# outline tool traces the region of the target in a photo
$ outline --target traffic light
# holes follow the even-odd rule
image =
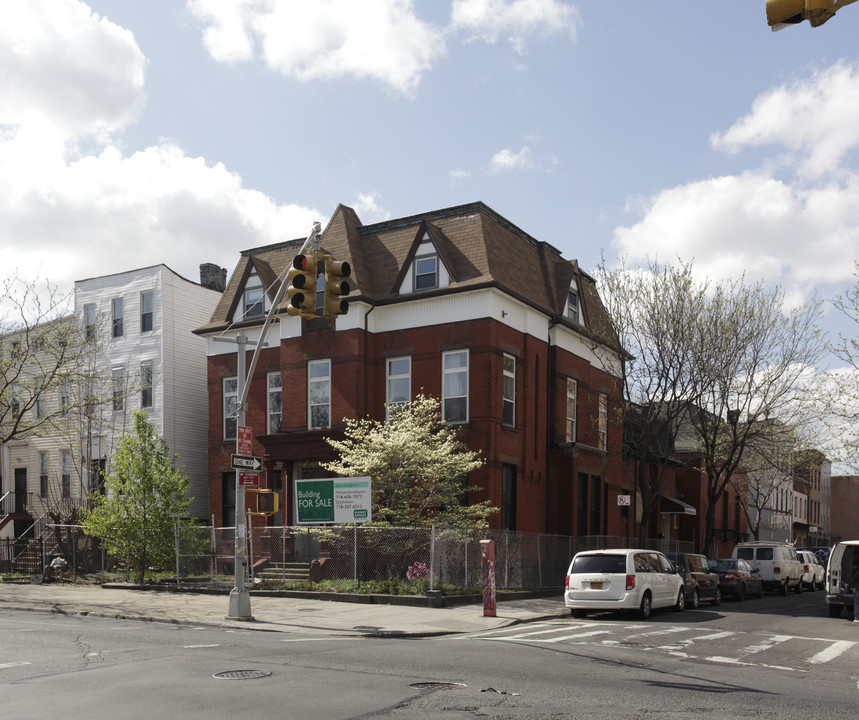
[[[288,281],[287,296],[289,300],[289,305],[287,309],[288,314],[294,316],[298,315],[314,317],[316,312],[317,257],[312,251],[305,254],[297,254],[293,260],[293,265],[288,274]]]
[[[345,261],[335,261],[332,256],[326,256],[325,263],[325,282],[322,315],[329,318],[346,313],[348,309],[348,301],[341,298],[350,292],[349,283],[344,279],[350,276],[351,270],[349,263]]]
[[[248,508],[248,514],[256,516],[270,516],[276,514],[279,510],[279,497],[273,490],[265,489],[247,489],[245,494],[252,494],[256,495],[256,512]]]
[[[766,0],[767,21],[774,31],[808,20],[812,27],[818,27],[834,16],[837,10],[846,5],[854,2],[857,0]]]

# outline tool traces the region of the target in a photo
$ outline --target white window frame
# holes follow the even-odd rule
[[[48,495],[49,456],[48,452],[44,451],[39,451],[39,498],[46,499]]]
[[[308,361],[308,393],[307,403],[308,410],[307,421],[309,430],[326,429],[331,427],[331,359]],[[327,424],[313,424],[314,410],[319,411],[323,408],[327,410]]]
[[[267,373],[267,430],[268,434],[276,434],[281,431],[283,406],[282,379],[280,372]]]
[[[504,352],[502,362],[502,424],[508,427],[516,427],[516,357]]]
[[[386,419],[390,419],[391,409],[395,407],[408,404],[411,400],[411,357],[409,356],[386,358]],[[404,400],[397,399],[393,397],[392,386],[395,383],[400,383],[405,380],[407,387],[406,396]],[[405,372],[402,372],[402,367],[394,367],[404,362],[406,366]],[[395,369],[401,372],[394,372]]]
[[[599,393],[599,400],[598,433],[598,446],[600,450],[607,450],[608,413],[608,395],[605,393]]]
[[[155,326],[154,321],[154,295],[153,291],[145,291],[140,294],[140,328],[141,334],[154,331]],[[149,298],[149,311],[146,310],[146,298]]]
[[[71,453],[67,450],[60,450],[60,457],[61,479],[61,497],[67,499],[71,497]]]
[[[71,400],[70,387],[67,382],[62,382],[59,387],[59,409],[61,417],[67,417],[69,412]]]
[[[442,421],[453,424],[462,424],[469,422],[469,366],[470,354],[468,349],[462,349],[442,353]],[[464,395],[452,393],[448,385],[448,379],[458,375],[464,375],[465,379],[464,383],[465,389]],[[464,418],[450,419],[452,414],[448,409],[448,403],[464,399]],[[448,360],[455,356],[464,356],[465,360],[464,365],[453,365],[448,368]]]
[[[238,377],[225,377],[222,382],[222,434],[224,440],[235,440],[237,435],[238,415],[237,411],[238,407]],[[232,428],[227,424],[232,421]]]
[[[96,306],[93,304],[87,304],[83,306],[85,337],[86,341],[91,341],[95,340],[96,334],[97,317]]]
[[[140,408],[152,408],[154,405],[154,369],[152,361],[145,361],[140,363],[140,381],[141,385],[140,404]]]
[[[580,324],[580,299],[579,294],[576,288],[572,287],[569,290],[567,300],[567,317],[576,324]]]
[[[413,264],[413,287],[415,292],[439,288],[439,258],[437,253],[425,254],[427,255],[415,256]],[[429,261],[432,261],[433,268],[432,272],[419,272],[419,266]],[[427,278],[432,277],[432,284],[421,285],[419,278]]]
[[[122,298],[115,298],[111,300],[111,314],[112,318],[111,329],[112,338],[115,339],[123,337],[124,333],[124,303]]]
[[[113,368],[111,375],[112,409],[116,412],[125,410],[125,368]]]
[[[578,382],[575,378],[566,378],[566,442],[575,444],[576,440],[577,401]]]

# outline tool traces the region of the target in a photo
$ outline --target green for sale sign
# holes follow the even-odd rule
[[[295,481],[295,503],[297,524],[344,523],[361,523],[371,521],[371,481],[369,477],[356,477],[352,478],[336,478]]]

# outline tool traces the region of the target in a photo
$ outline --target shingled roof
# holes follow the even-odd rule
[[[551,317],[603,343],[617,347],[617,340],[592,278],[580,270],[575,260],[565,260],[556,248],[529,235],[482,203],[478,202],[363,226],[353,208],[339,205],[322,234],[321,247],[325,253],[349,262],[352,267],[350,300],[362,300],[372,305],[383,305],[484,287],[496,287]],[[295,240],[243,251],[220,302],[214,312],[210,323],[196,331],[201,334],[221,331],[232,324],[240,305],[244,285],[254,266],[266,286],[285,271],[305,240]],[[448,287],[401,295],[398,290],[419,245],[428,233],[451,278]],[[565,317],[569,289],[573,281],[577,285],[580,299],[581,325],[575,325]],[[269,295],[273,300],[276,290],[274,286]],[[260,324],[258,319],[247,324]]]

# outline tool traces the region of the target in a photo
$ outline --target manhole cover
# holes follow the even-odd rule
[[[215,673],[213,677],[217,679],[238,680],[258,679],[270,676],[271,672],[267,671],[253,670],[234,670]]]
[[[409,685],[409,687],[424,690],[452,689],[468,687],[464,684],[455,682],[417,682]]]

